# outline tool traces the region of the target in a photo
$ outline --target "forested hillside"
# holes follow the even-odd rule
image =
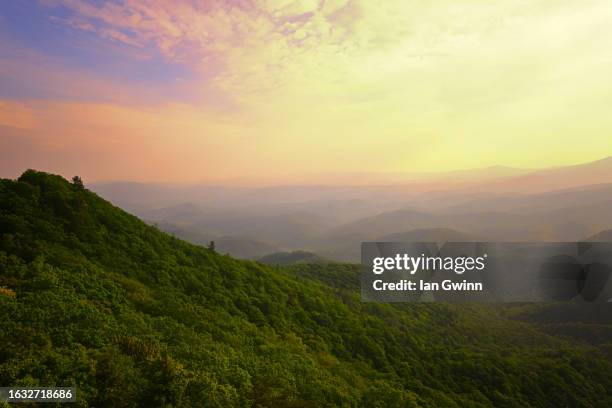
[[[161,232],[117,208],[85,189],[77,179],[72,184],[60,177],[29,170],[17,180],[0,180],[0,385],[77,386],[77,406],[118,407],[142,406],[285,407],[357,406],[374,407],[544,407],[612,407],[612,363],[599,348],[580,341],[546,335],[528,323],[507,320],[497,308],[432,304],[362,304],[358,292],[358,266],[323,263],[276,267],[234,259],[185,242]]]

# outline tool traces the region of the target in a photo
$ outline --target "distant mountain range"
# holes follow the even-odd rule
[[[356,265],[323,262],[309,252],[282,252],[256,262],[236,260],[224,254],[177,239],[110,204],[79,183],[71,183],[58,176],[28,170],[17,180],[0,179],[0,316],[5,317],[0,327],[0,384],[21,386],[38,384],[72,386],[77,390],[75,406],[116,407],[501,407],[609,407],[612,403],[612,363],[609,358],[612,320],[568,302],[561,305],[453,305],[445,303],[376,304],[360,301],[360,268]],[[397,239],[465,239],[463,234],[445,228],[402,233]]]
[[[488,191],[494,191],[498,192],[509,191],[532,193],[578,187],[586,185],[608,183],[612,183],[612,157],[606,157],[606,158],[589,163],[570,166],[545,169],[529,172],[525,174],[510,177],[498,180],[491,183],[485,183]]]
[[[269,254],[258,259],[259,262],[270,265],[293,265],[302,263],[306,263],[310,264],[315,263],[325,263],[330,262],[325,259],[311,252],[305,251],[293,251],[289,252],[280,252]]]
[[[358,261],[360,242],[370,240],[436,240],[569,241],[584,239],[612,227],[612,158],[580,165],[536,170],[523,170],[498,167],[479,170],[433,174],[421,174],[419,179],[412,175],[405,180],[393,178],[395,184],[381,185],[244,187],[163,185],[135,183],[110,183],[93,185],[92,189],[116,204],[179,237],[200,244],[215,240],[219,250],[238,257],[256,259],[271,253],[304,250],[335,260]]]
[[[612,242],[612,229],[608,230],[602,231],[587,238],[586,241],[597,242]]]

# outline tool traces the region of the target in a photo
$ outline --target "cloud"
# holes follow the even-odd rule
[[[90,52],[100,43],[113,45],[108,57],[119,65],[115,76],[75,66],[60,56],[17,51],[0,59],[0,81],[33,90],[18,103],[0,108],[0,117],[8,126],[30,128],[32,123],[53,123],[53,135],[62,141],[95,140],[102,152],[121,148],[120,139],[128,140],[129,152],[136,153],[136,145],[152,146],[145,156],[150,163],[165,163],[173,177],[199,177],[205,172],[220,172],[233,176],[252,173],[272,175],[281,171],[299,173],[315,167],[319,171],[383,171],[444,170],[501,164],[525,168],[592,160],[612,149],[609,135],[612,125],[607,115],[612,87],[608,78],[612,65],[611,26],[612,3],[604,0],[527,2],[413,1],[320,0],[316,1],[267,0],[201,1],[124,0],[91,3],[81,0],[56,0],[45,9],[55,23],[80,32],[80,46]],[[152,78],[121,78],[123,64],[144,72],[153,65],[158,69]],[[173,66],[185,67],[191,76],[177,80]],[[115,133],[122,136],[116,143],[99,135]],[[188,159],[201,164],[195,151],[205,158],[206,165],[186,164]],[[81,116],[81,109],[87,118],[71,123],[71,115]],[[590,143],[568,143],[572,140],[584,140]],[[137,174],[146,174],[144,163]]]
[[[484,5],[467,2],[444,2],[428,3],[399,0],[377,3],[361,0],[331,0],[191,1],[109,1],[95,5],[82,0],[62,0],[62,5],[73,13],[69,25],[96,32],[102,37],[136,47],[152,45],[169,60],[186,64],[200,71],[201,81],[209,83],[242,103],[248,103],[254,95],[275,95],[279,89],[295,92],[301,89],[318,90],[325,94],[338,92],[336,84],[342,84],[342,93],[354,93],[356,99],[362,99],[362,89],[381,84],[378,93],[387,92],[399,83],[399,93],[404,91],[402,84],[421,83],[423,71],[428,70],[430,80],[452,88],[453,69],[461,80],[475,81],[495,66],[516,70],[524,63],[537,64],[536,70],[556,66],[558,62],[546,56],[563,57],[578,50],[566,33],[587,28],[593,33],[606,22],[600,16],[610,15],[610,8],[605,2],[589,1],[578,12],[569,2],[535,3],[498,2]],[[557,37],[557,42],[541,27],[547,27]]]

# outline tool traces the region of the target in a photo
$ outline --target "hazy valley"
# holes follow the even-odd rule
[[[166,185],[118,182],[92,185],[92,189],[115,204],[135,214],[165,231],[192,242],[202,245],[214,240],[218,251],[242,258],[256,259],[277,252],[302,250],[312,252],[327,259],[354,262],[359,260],[359,244],[363,241],[419,240],[424,241],[483,241],[574,241],[607,236],[599,233],[612,227],[612,157],[584,165],[538,170],[527,170],[490,168],[479,170],[407,177],[402,184],[397,177],[378,179],[378,185],[320,185],[253,187],[189,185]],[[375,179],[364,175],[364,182]]]

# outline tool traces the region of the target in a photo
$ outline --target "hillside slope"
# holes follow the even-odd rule
[[[9,385],[77,386],[78,406],[189,406],[318,407],[323,406],[440,407],[612,406],[612,363],[595,347],[546,335],[526,324],[503,319],[494,309],[474,306],[453,307],[441,304],[395,305],[361,303],[356,288],[359,267],[348,265],[300,265],[288,268],[275,268],[248,261],[239,261],[187,243],[159,231],[106,202],[76,183],[71,184],[60,177],[28,170],[16,181],[0,180],[0,318],[0,384]]]
[[[610,230],[605,230],[595,234],[587,238],[586,237],[586,241],[597,242],[611,242],[612,240],[612,229],[608,229]]]

